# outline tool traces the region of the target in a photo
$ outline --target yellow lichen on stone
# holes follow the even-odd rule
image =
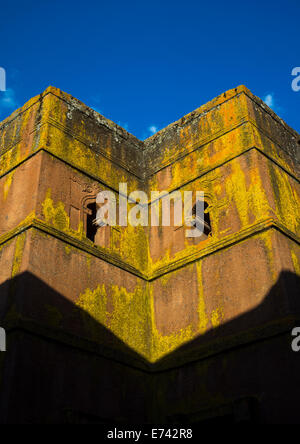
[[[203,287],[202,266],[202,261],[198,261],[196,264],[197,269],[198,291],[198,296],[199,300],[198,304],[199,326],[199,332],[200,334],[204,334],[206,332],[208,321],[207,317],[205,304]]]
[[[72,247],[71,246],[67,244],[66,246],[65,244],[65,250],[67,254],[67,255],[71,255],[70,254],[72,250]]]
[[[51,188],[47,192],[46,197],[42,204],[43,211],[43,215],[46,222],[47,223],[55,228],[68,234],[71,236],[81,239],[85,238],[85,235],[83,231],[83,223],[84,222],[80,221],[77,232],[73,230],[69,227],[70,225],[70,221],[63,202],[58,202],[56,205],[51,197]]]
[[[13,260],[11,276],[12,278],[16,276],[20,271],[22,263],[23,253],[24,248],[26,239],[26,233],[24,232],[17,236],[15,247],[14,256]]]
[[[4,184],[4,200],[6,200],[11,186],[13,180],[14,172],[8,174]]]
[[[195,337],[195,332],[192,325],[188,325],[188,326],[179,330],[172,334],[168,335],[164,335],[159,332],[156,326],[153,293],[153,289],[149,288],[150,295],[151,313],[151,353],[149,359],[149,361],[153,363],[177,349],[177,348],[190,341]]]
[[[64,231],[69,229],[69,219],[67,214],[65,210],[64,204],[60,201],[55,207],[53,201],[51,198],[51,190],[48,190],[46,197],[42,205],[43,207],[43,212],[46,222],[51,223],[54,227]]]
[[[98,286],[95,290],[88,289],[82,294],[78,298],[76,305],[86,312],[92,318],[86,320],[87,328],[90,329],[94,339],[99,339],[97,333],[98,329],[96,324],[90,320],[92,319],[109,330],[128,347],[146,358],[149,358],[149,336],[150,332],[149,325],[149,305],[146,290],[138,284],[133,292],[129,292],[123,287],[119,287],[115,285],[107,286],[103,285]]]
[[[300,221],[299,202],[300,204],[299,192],[296,188],[300,186],[291,178],[286,174],[282,174],[282,171],[276,166],[270,165],[269,169],[270,171],[270,176],[274,191],[275,197],[277,216],[280,221],[287,227],[296,234],[299,234],[300,228]],[[293,182],[294,186],[291,185]]]
[[[0,172],[0,176],[4,174],[8,171],[13,169],[21,160],[21,151],[20,144],[18,144],[18,145],[8,150],[8,151],[1,155]]]
[[[177,332],[170,335],[161,335],[155,327],[155,325],[152,331],[152,351],[151,355],[150,362],[154,363],[155,362],[169,354],[181,346],[190,341],[195,337],[195,333],[191,324],[185,328],[177,331]]]
[[[84,293],[80,295],[76,303],[77,306],[79,307],[95,319],[95,320],[103,325],[106,323],[107,315],[107,297],[106,290],[104,284],[98,286],[95,290],[86,289]]]
[[[291,253],[292,260],[294,267],[294,269],[298,276],[300,276],[300,267],[299,254],[297,255],[292,248]],[[299,249],[298,252],[299,253]]]
[[[224,312],[222,307],[219,307],[212,311],[211,316],[211,323],[213,327],[214,328],[218,327],[221,323],[224,318]]]
[[[122,259],[127,261],[137,269],[146,274],[148,270],[149,252],[149,246],[147,238],[146,228],[141,226],[135,227],[128,225],[125,230],[122,230],[120,234],[120,240],[121,250],[119,246],[119,251],[121,255]]]
[[[137,285],[133,292],[129,292],[123,287],[112,285],[110,291],[113,308],[108,317],[108,325],[112,332],[133,350],[148,359],[149,357],[150,324],[149,313],[149,306],[148,295],[145,286]]]
[[[23,226],[29,225],[31,221],[32,222],[35,218],[35,210],[34,210],[30,212],[25,219],[21,222],[20,223],[18,226],[18,227]]]

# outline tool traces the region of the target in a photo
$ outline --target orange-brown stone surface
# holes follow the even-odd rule
[[[8,352],[0,354],[0,422],[104,422],[108,420],[123,422],[199,422],[221,417],[230,421],[255,420],[263,422],[289,421],[297,398],[294,388],[300,356],[290,350],[291,330],[300,318],[299,287],[299,136],[243,85],[225,93],[144,141],[140,140],[66,93],[51,87],[16,111],[0,125],[0,323],[8,332]],[[87,234],[90,209],[99,191],[108,190],[119,192],[119,183],[127,183],[129,193],[135,190],[146,191],[151,205],[151,191],[204,191],[212,231],[198,239],[185,238],[185,227],[101,227],[92,241]]]

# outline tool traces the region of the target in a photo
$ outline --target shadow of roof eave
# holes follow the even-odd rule
[[[161,372],[189,364],[193,362],[206,359],[217,354],[223,353],[261,341],[270,340],[272,337],[288,333],[300,318],[300,302],[298,297],[300,286],[300,280],[296,273],[282,272],[277,282],[269,291],[261,304],[252,310],[237,317],[192,339],[154,361],[150,357],[156,354],[150,337],[148,357],[144,356],[131,348],[107,328],[98,322],[94,318],[29,272],[23,273],[7,281],[0,286],[0,323],[7,331],[8,337],[11,333],[22,332],[39,337],[44,340],[53,341],[77,348],[86,353],[96,354],[110,360],[147,372]],[[53,306],[60,310],[68,317],[67,322],[54,327],[46,316],[42,314],[46,306]],[[288,303],[286,312],[281,308]],[[89,332],[93,332],[93,336],[87,336]],[[84,328],[88,324],[88,331]]]

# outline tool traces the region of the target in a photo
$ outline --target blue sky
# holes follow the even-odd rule
[[[145,138],[221,93],[240,84],[245,84],[255,94],[265,99],[286,122],[300,132],[299,108],[300,93],[292,90],[292,69],[300,65],[299,27],[300,0],[252,1],[151,1],[88,1],[84,2],[68,1],[28,1],[1,2],[1,37],[0,67],[5,68],[7,75],[7,92],[0,92],[0,119],[3,119],[19,106],[51,85],[61,88],[121,125],[141,139]]]

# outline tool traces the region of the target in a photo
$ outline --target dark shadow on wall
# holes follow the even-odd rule
[[[27,272],[2,284],[0,288],[0,323],[7,331],[7,352],[0,354],[0,423],[69,423],[80,424],[141,423],[172,424],[183,423],[216,424],[246,422],[289,423],[298,422],[300,355],[291,350],[291,330],[296,325],[300,326],[300,279],[293,273],[283,272],[276,283],[258,307],[210,331],[176,350],[155,364],[149,363],[88,314],[31,274]]]

